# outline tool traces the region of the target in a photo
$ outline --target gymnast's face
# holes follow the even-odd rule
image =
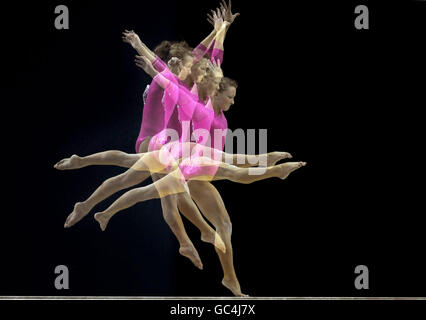
[[[206,61],[203,60],[193,65],[191,72],[192,77],[194,82],[197,83],[201,83],[206,75],[208,66],[206,62]]]
[[[209,81],[208,82],[206,90],[207,90],[207,96],[214,96],[218,91],[219,87],[222,77],[222,75],[216,75]]]
[[[230,108],[234,103],[234,99],[236,95],[236,88],[233,86],[229,86],[222,92],[217,92],[212,101],[215,107],[223,111],[228,111]]]
[[[182,62],[182,66],[179,75],[179,79],[181,80],[185,80],[191,73],[191,67],[193,63],[193,57],[190,55],[185,55],[185,56]]]

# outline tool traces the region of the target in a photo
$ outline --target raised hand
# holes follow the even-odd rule
[[[135,65],[142,69],[149,75],[153,77],[158,73],[147,58],[146,57],[137,55],[135,58]]]
[[[209,61],[208,63],[208,67],[216,77],[223,77],[223,73],[221,68],[220,65],[220,60],[216,60],[215,62]]]
[[[122,39],[125,43],[129,43],[133,48],[137,48],[139,44],[140,46],[141,41],[139,37],[133,30],[129,31],[130,30],[125,30],[125,32],[123,32],[123,36]]]
[[[224,21],[223,18],[224,11],[218,8],[215,10],[217,11],[211,10],[212,15],[208,14],[207,13],[208,18],[207,19],[209,23],[213,25],[216,32],[218,32],[220,29]]]
[[[226,21],[232,24],[236,17],[240,15],[240,13],[238,13],[232,14],[232,8],[231,0],[229,0],[228,6],[225,1],[226,0],[222,0],[220,7],[223,14],[222,14],[224,21]]]

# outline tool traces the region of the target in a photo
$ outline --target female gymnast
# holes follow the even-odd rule
[[[162,53],[163,58],[175,73],[179,73],[178,83],[187,85],[196,94],[198,93],[197,86],[203,78],[195,66],[204,60],[202,56],[206,53],[210,54],[211,61],[215,61],[216,56],[219,60],[223,58],[223,41],[230,24],[223,24],[219,10],[209,17],[210,21],[214,27],[213,31],[192,52],[195,63],[188,75],[188,66],[191,62],[188,53],[182,50],[182,43],[173,44],[167,43],[161,45],[154,50],[157,54],[156,58],[133,32],[125,32],[123,40],[131,44],[139,54],[142,54],[152,61],[157,70],[164,70],[165,64],[157,57]],[[202,265],[199,255],[186,233],[177,208],[178,200],[181,211],[201,232],[201,238],[205,241],[222,245],[220,237],[213,236],[212,230],[202,217],[191,198],[183,195],[171,195],[161,199],[162,206],[165,219],[180,242],[180,253],[190,258],[193,263],[201,269]],[[163,121],[164,115],[161,105],[161,89],[154,83],[150,87],[147,93],[147,100],[144,108],[141,129],[136,145],[136,152],[146,152],[152,136],[160,130],[161,126],[157,125],[162,121],[168,123],[168,127],[179,131],[181,125],[177,118],[176,114],[166,117],[168,120]],[[208,85],[201,90],[204,101],[219,84],[221,76],[215,76],[212,71],[213,77],[209,77]],[[233,15],[223,2],[221,10],[227,10],[232,22],[238,14]],[[173,63],[174,58],[180,63],[181,69],[175,67],[179,64]],[[152,174],[154,181],[159,178],[160,174]],[[219,251],[225,251],[224,246],[219,246]],[[169,51],[163,48],[169,46]],[[210,64],[210,71],[214,69]],[[203,68],[203,64],[198,69]]]
[[[246,168],[240,168],[206,157],[198,156],[185,158],[178,164],[170,162],[163,162],[160,153],[172,154],[172,159],[177,160],[182,149],[187,147],[191,149],[191,155],[194,150],[202,151],[204,156],[206,147],[196,143],[183,143],[179,141],[165,144],[158,150],[143,154],[131,155],[126,154],[114,155],[121,157],[120,162],[128,165],[135,163],[126,173],[126,180],[133,182],[130,186],[143,181],[146,177],[146,172],[171,172],[163,178],[146,187],[134,189],[126,193],[116,201],[104,212],[96,214],[95,218],[104,230],[109,220],[114,214],[139,202],[154,198],[159,198],[173,194],[189,192],[185,184],[185,180],[195,180],[208,181],[220,179],[228,179],[236,182],[247,183],[271,177],[278,177],[285,179],[291,172],[304,165],[304,162],[286,163],[266,168],[258,168],[258,174],[250,176]],[[182,116],[189,116],[195,123],[199,120],[197,112],[203,113],[208,109],[197,101],[194,97],[183,90],[180,86],[169,80],[151,66],[149,60],[145,58],[146,71],[153,76],[155,81],[166,90],[170,97],[177,98],[173,105],[180,105],[179,110]],[[212,154],[212,150],[206,153]]]
[[[192,53],[187,50],[189,47],[182,44],[183,43],[170,45],[169,54],[178,59],[182,63],[182,67],[178,74],[177,81],[182,84],[186,84],[190,88],[193,84],[196,90],[196,83],[201,81],[205,75],[208,64],[206,59],[202,59],[202,55],[209,50],[220,53],[217,47],[220,43],[220,38],[213,49],[210,44],[218,33],[220,25],[216,21],[213,32],[193,51],[197,53],[195,63],[193,63]],[[161,104],[163,90],[154,84],[149,89],[146,102],[143,113],[143,119],[148,119],[142,122],[139,136],[136,142],[136,151],[147,151],[148,144],[152,136],[164,127],[162,121],[165,116],[161,116],[162,108],[156,107]],[[163,209],[163,216],[177,238],[180,244],[179,252],[190,259],[196,266],[202,269],[202,264],[197,251],[188,237],[184,229],[182,221],[176,208],[176,200],[171,196],[161,200]],[[201,240],[215,244],[222,251],[226,250],[220,238],[212,228],[205,222],[196,206],[192,201],[187,201],[186,206],[185,215],[201,232]],[[66,218],[65,227],[70,227],[85,217],[88,213],[99,201],[97,192],[96,192],[85,201],[76,203],[73,212]],[[134,33],[126,32],[127,36],[124,40],[129,43],[139,52],[150,58],[158,68],[162,68],[164,63],[160,60],[142,43]],[[176,128],[181,127],[175,115],[170,118],[170,126]],[[153,178],[158,180],[158,175],[153,174]],[[163,49],[160,45],[156,50],[161,51]],[[173,63],[173,59],[169,63]]]
[[[229,245],[227,242],[226,246],[228,249],[226,255],[218,250],[217,250],[220,255],[222,255],[221,261],[224,271],[224,276],[223,283],[229,288],[237,295],[242,295],[239,286],[238,281],[233,270],[232,259],[232,248],[230,244],[230,222],[229,217],[218,193],[214,186],[207,182],[195,181],[190,181],[189,187],[190,185],[191,193],[194,198],[198,198],[197,204],[202,207],[203,213],[208,211],[212,212],[219,211],[223,213],[219,219],[213,215],[209,215],[208,218],[215,226],[219,233],[228,235]],[[213,104],[215,111],[215,118],[216,122],[221,122],[226,121],[223,114],[217,106],[221,105],[225,106],[222,109],[226,111],[229,107],[231,103],[227,104],[226,100],[231,101],[235,95],[236,85],[232,86],[233,85],[225,86],[227,85],[221,87],[221,92],[215,96],[213,101],[215,101]],[[117,155],[113,153],[120,153],[118,152],[111,152],[106,156],[105,154],[101,156],[108,162],[114,162],[110,164],[120,165],[114,160]],[[218,210],[207,209],[215,206],[212,202],[206,200],[212,200],[211,197],[202,196],[201,198],[199,195],[202,190],[208,191],[204,194],[212,196],[216,193],[217,195],[212,198],[215,202],[216,206],[220,209]],[[82,161],[86,161],[86,164],[82,166],[93,164],[109,164],[107,163],[97,163],[99,159],[91,163],[89,162],[94,160],[90,156],[78,160],[78,162]],[[269,154],[268,161],[275,156],[275,159],[278,160],[282,155],[278,155],[273,153]],[[202,48],[201,51],[205,52],[207,48],[212,46],[203,46],[206,48],[203,49],[201,45],[196,48]],[[128,164],[127,164],[121,160],[117,161],[125,165],[122,166],[128,167]],[[145,142],[149,142],[150,139],[142,139],[143,143],[141,145]],[[144,117],[146,120],[145,112],[149,108],[144,108]],[[232,272],[228,272],[229,276],[227,278],[227,274],[226,270],[232,270]],[[161,117],[153,117],[153,119],[161,119]],[[197,187],[191,187],[192,184],[197,185]],[[214,50],[219,51],[215,46]],[[236,15],[232,15],[234,19]],[[181,68],[184,70],[189,68]],[[226,80],[221,82],[226,83]],[[211,187],[210,192],[208,187]],[[218,41],[216,44],[219,43],[222,43]],[[186,59],[180,59],[184,61]],[[186,209],[181,211],[187,211]],[[189,65],[188,61],[186,64]],[[106,160],[107,157],[109,160]],[[274,163],[277,161],[273,161]],[[143,147],[139,148],[142,149]],[[223,143],[222,146],[223,149]]]
[[[209,181],[226,179],[241,183],[248,183],[272,177],[279,177],[284,180],[293,171],[305,165],[305,162],[289,162],[264,168],[241,168],[222,161],[227,156],[223,151],[205,146],[200,141],[194,142],[183,141],[180,136],[178,141],[169,141],[165,139],[163,133],[166,129],[153,136],[151,140],[148,152],[135,155],[121,154],[125,163],[133,162],[136,157],[140,157],[126,173],[135,176],[138,184],[147,176],[138,172],[162,173],[166,175],[150,185],[127,192],[102,213],[98,213],[95,217],[104,231],[109,220],[114,214],[139,202],[154,198],[161,198],[168,195],[189,192],[186,181],[191,180]],[[160,73],[153,67],[148,58],[144,57],[140,61],[145,62],[141,66],[165,91],[165,95],[172,99],[170,106],[178,109],[179,119],[192,121],[194,128],[209,131],[213,119],[211,110],[201,103],[199,99],[166,77],[164,71]],[[168,105],[163,107],[167,109]]]
[[[240,289],[240,285],[235,272],[233,262],[233,253],[231,241],[232,226],[231,221],[224,204],[217,189],[209,182],[205,181],[189,181],[188,185],[193,199],[201,210],[204,216],[212,223],[222,239],[225,241],[226,248],[226,252],[216,249],[218,255],[221,263],[224,274],[222,284],[233,292],[236,296],[244,296]],[[215,35],[220,29],[220,23],[218,23],[221,17],[227,22],[226,31],[240,13],[233,14],[231,10],[231,3],[227,6],[224,1],[221,6],[222,11],[213,11],[208,20],[215,27],[211,34],[193,51],[199,55],[207,54],[211,60],[219,59],[220,62],[223,61],[223,39],[215,40]],[[237,87],[236,82],[228,78],[224,78],[217,94],[212,99],[215,115],[210,134],[212,138],[211,147],[215,146],[214,133],[214,129],[227,130],[227,122],[223,111],[227,111],[234,102]],[[176,196],[179,209],[186,217],[192,209],[193,203],[187,194],[180,194]],[[291,156],[287,153],[272,152],[266,156],[268,165],[274,164],[280,160]],[[237,162],[237,155],[234,155],[234,159],[233,163],[239,166],[250,166],[254,164],[257,156],[248,156],[244,155],[245,161],[241,164]],[[177,212],[175,205],[175,200],[170,197],[164,198],[173,208]],[[217,139],[219,143],[217,148],[223,150],[225,138],[224,137]],[[136,151],[143,152],[147,152],[147,147]],[[200,91],[201,99],[205,101],[205,97]],[[149,138],[144,141],[149,144]],[[183,225],[182,226],[182,232],[184,232]]]
[[[233,254],[231,242],[232,225],[228,214],[218,191],[212,184],[206,181],[192,181],[188,185],[195,201],[209,221],[213,224],[220,237],[225,241],[226,247],[226,252],[216,249],[216,251],[219,256],[224,274],[222,284],[238,296],[244,295],[241,291],[239,283],[234,269],[233,260]],[[233,14],[231,10],[231,3],[228,7],[224,1],[221,6],[221,11],[213,11],[208,21],[215,27],[212,32],[194,51],[194,56],[207,54],[212,61],[218,60],[223,62],[223,45],[225,34],[230,25],[239,14]],[[215,116],[210,134],[212,138],[211,146],[215,146],[214,131],[216,129],[227,130],[227,121],[221,109],[222,107],[224,111],[228,110],[236,94],[236,82],[232,87],[230,81],[223,81],[221,91],[218,95],[214,97],[216,101],[213,105],[215,112]],[[162,199],[162,203],[164,212],[170,211],[178,214],[176,207],[176,197],[179,209],[185,217],[190,217],[194,206],[192,199],[185,193],[174,196],[170,196]],[[267,155],[267,160],[268,164],[274,164],[278,161],[291,156],[287,153],[272,152]],[[249,166],[257,160],[256,156],[245,156],[246,161],[241,164],[237,163],[237,156],[234,154],[234,163],[240,166]],[[198,85],[202,88],[199,94],[202,100],[206,100],[206,93],[203,94],[203,83],[211,84],[212,82],[205,79]],[[175,219],[181,223],[177,225],[183,235],[187,236],[179,216]],[[217,139],[219,143],[217,148],[223,150],[225,138],[225,137]],[[225,24],[225,33],[220,32],[222,23],[221,18],[228,22]],[[148,147],[142,147],[138,152],[146,152]],[[192,251],[197,258],[197,261],[201,262],[196,251]],[[148,144],[150,140],[146,139],[141,145]],[[167,60],[163,54],[165,62],[169,60],[170,56],[169,54]],[[136,50],[139,52],[143,54],[143,50]],[[144,110],[144,119],[150,119],[145,116]]]

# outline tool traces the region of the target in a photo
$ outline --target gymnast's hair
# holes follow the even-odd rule
[[[220,82],[218,92],[221,93],[228,89],[229,87],[233,87],[238,88],[238,83],[234,80],[230,78],[226,77],[223,77]]]
[[[183,60],[186,55],[192,55],[192,49],[186,41],[169,41],[165,40],[160,43],[156,48],[155,46],[154,52],[159,58],[166,62],[170,60],[173,56]]]

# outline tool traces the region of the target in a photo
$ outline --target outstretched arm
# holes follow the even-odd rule
[[[213,16],[208,15],[208,19],[207,19],[213,26],[214,27],[211,33],[193,50],[193,54],[196,61],[200,60],[205,54],[211,55],[211,51],[210,53],[208,52],[209,48],[212,48],[214,39],[221,26],[221,19],[218,19],[218,18],[216,14],[212,9],[213,15]]]
[[[149,75],[153,78],[157,76],[159,73],[153,66],[152,61],[150,61],[150,59],[144,56],[136,56],[135,61],[136,65],[140,68],[142,69]],[[162,88],[164,89],[163,85]]]
[[[225,0],[222,0],[221,6],[216,15],[217,17],[220,13],[223,20],[221,27],[217,32],[212,45],[209,51],[210,52],[211,60],[216,62],[218,59],[221,64],[223,60],[224,42],[226,34],[230,26],[234,21],[237,16],[239,16],[239,13],[232,14],[232,7],[231,0],[229,0],[228,6],[225,2]],[[214,14],[213,17],[214,19]]]
[[[137,51],[140,56],[144,56],[145,57],[152,63],[156,60],[156,55],[141,41],[139,37],[133,30],[131,31],[125,30],[125,32],[123,32],[123,36],[122,38],[124,42],[128,43]]]
[[[210,60],[216,63],[217,59],[221,64],[223,57],[223,45],[226,34],[230,26],[239,14],[240,13],[232,14],[231,7],[231,0],[227,5],[225,1],[226,0],[222,0],[220,7],[215,10],[217,11],[212,10],[207,19],[210,24],[214,27],[214,30],[194,49],[193,53],[196,60],[200,59],[206,54],[209,56]]]
[[[216,30],[216,25],[215,27],[207,37],[203,40],[201,42],[198,46],[194,49],[193,54],[198,57],[199,52],[202,52],[204,55],[204,53],[210,45],[214,39],[218,30]],[[219,25],[218,27],[220,27]]]
[[[214,39],[213,50],[213,55],[215,49],[224,51],[224,47],[223,45],[228,28],[229,30],[230,23],[226,21],[224,21],[221,26]]]

